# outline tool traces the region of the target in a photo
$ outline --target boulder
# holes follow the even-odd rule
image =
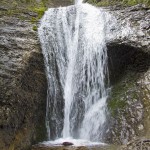
[[[64,146],[68,146],[75,145],[71,142],[63,142],[62,145]]]

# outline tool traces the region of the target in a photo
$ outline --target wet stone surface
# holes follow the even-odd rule
[[[115,150],[118,148],[115,146],[110,145],[112,146],[109,145],[103,146],[87,146],[89,147],[85,146],[66,146],[54,145],[50,145],[48,146],[47,144],[47,146],[43,144],[38,144],[40,145],[36,145],[32,146],[32,150]]]

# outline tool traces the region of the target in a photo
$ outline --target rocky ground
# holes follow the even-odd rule
[[[36,145],[32,147],[32,150],[90,150],[88,149],[93,150],[115,150],[118,148],[116,146],[112,146],[108,145],[104,146],[92,146],[88,147],[84,146],[57,146],[59,145],[55,146],[54,145],[52,146],[48,146],[40,145]]]

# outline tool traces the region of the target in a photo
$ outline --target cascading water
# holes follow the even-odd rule
[[[75,0],[75,4],[82,4],[83,0]]]
[[[52,8],[45,12],[45,14],[41,21],[40,29],[38,30],[44,56],[48,82],[48,88],[46,122],[47,130],[49,139],[68,138],[70,137],[78,139],[84,139],[92,141],[100,141],[102,138],[104,129],[104,125],[106,121],[106,108],[107,110],[106,102],[108,95],[108,88],[109,82],[107,64],[107,52],[106,43],[108,39],[108,35],[111,35],[113,29],[114,31],[115,22],[110,14],[101,9],[98,9],[88,4],[82,4],[82,0],[76,0],[74,6],[59,8]]]

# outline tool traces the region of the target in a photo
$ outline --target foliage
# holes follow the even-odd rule
[[[43,4],[43,3],[38,7],[34,7],[33,10],[35,12],[38,14],[38,19],[39,19],[43,16],[45,11],[46,11],[46,8]]]
[[[45,11],[47,8],[48,2],[50,2],[50,0],[39,0],[41,1],[33,0],[12,0],[11,2],[11,6],[10,3],[8,0],[2,0],[1,3],[1,5],[5,8],[7,8],[6,11],[0,11],[0,16],[9,16],[18,17],[19,19],[25,21],[23,20],[29,21],[33,24],[32,29],[33,31],[37,31],[37,23],[39,19],[43,16]]]
[[[47,5],[50,0],[40,0],[40,2],[39,2],[36,0],[12,0],[11,2],[11,6],[10,3],[8,0],[2,0],[1,3],[1,4],[3,7],[9,9],[6,11],[0,11],[0,16],[5,16],[3,15],[9,16],[13,16],[17,17],[22,20],[27,20],[34,24],[36,24],[39,19],[43,16],[46,9],[47,9]],[[35,31],[35,26],[34,29]]]
[[[37,26],[35,24],[32,29],[35,31],[37,31]]]

